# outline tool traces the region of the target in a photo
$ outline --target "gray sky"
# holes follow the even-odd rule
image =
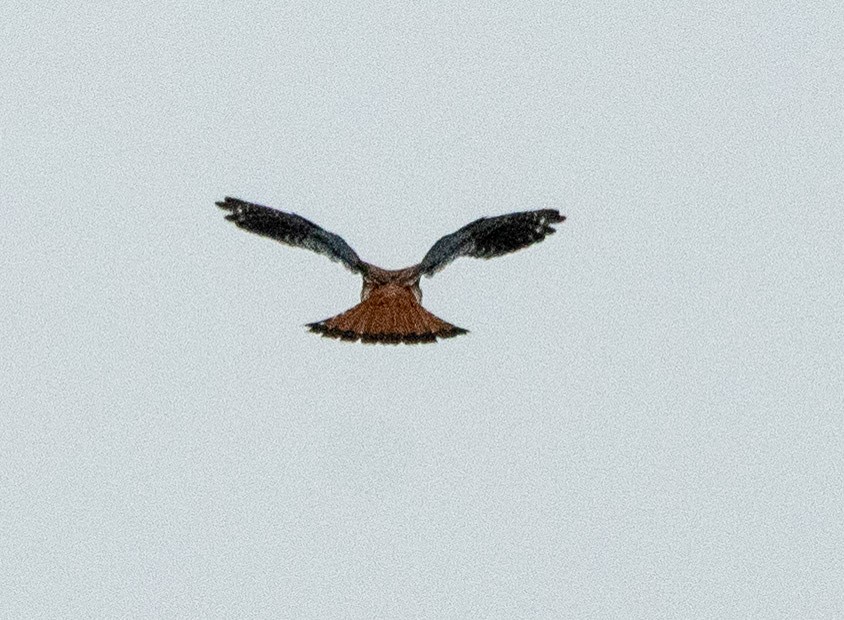
[[[140,3],[109,6],[20,2],[0,23],[0,172],[4,370],[0,376],[0,615],[12,617],[558,618],[844,618],[844,367],[844,222],[844,12],[838,3],[600,3],[485,3],[267,3],[208,8],[198,3]],[[461,259],[423,285],[426,308],[472,333],[433,346],[376,347],[319,339],[301,327],[356,304],[361,281],[322,257],[238,231],[213,205],[226,194],[296,212],[344,236],[364,259],[389,268],[415,264],[437,238],[482,215],[555,207],[570,217],[556,235],[527,251],[490,261]]]

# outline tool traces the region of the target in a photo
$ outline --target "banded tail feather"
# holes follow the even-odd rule
[[[343,313],[322,321],[306,325],[310,331],[341,340],[369,343],[397,344],[401,343],[410,344],[435,342],[437,339],[448,338],[467,333],[467,330],[446,322],[426,310],[419,302],[410,287],[388,285],[376,289],[363,301]]]

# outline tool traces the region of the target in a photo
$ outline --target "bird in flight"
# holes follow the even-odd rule
[[[551,226],[567,219],[556,210],[549,209],[521,212],[479,219],[438,240],[418,264],[400,270],[387,270],[361,260],[354,250],[339,236],[325,230],[301,216],[234,198],[227,197],[215,205],[231,213],[224,217],[243,229],[295,247],[302,247],[327,256],[363,278],[361,302],[343,313],[306,326],[313,332],[337,339],[367,343],[408,344],[433,342],[440,338],[448,338],[467,333],[466,330],[444,321],[426,310],[421,304],[420,278],[424,276],[431,277],[461,255],[487,259],[516,251],[541,241],[556,230]]]

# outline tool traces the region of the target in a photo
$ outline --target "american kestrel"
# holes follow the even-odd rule
[[[446,322],[426,310],[421,304],[420,277],[430,277],[461,255],[486,259],[514,252],[540,241],[557,231],[551,226],[567,219],[556,210],[549,209],[521,212],[479,219],[438,240],[417,265],[397,270],[386,270],[361,260],[354,250],[339,236],[325,230],[301,216],[234,198],[227,197],[216,205],[230,212],[225,218],[245,230],[274,239],[287,245],[306,248],[329,257],[363,278],[361,302],[343,313],[306,326],[312,331],[327,337],[367,343],[424,343],[467,333],[466,330]]]

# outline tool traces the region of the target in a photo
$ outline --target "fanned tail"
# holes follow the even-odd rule
[[[307,325],[310,331],[329,337],[350,341],[361,341],[365,343],[409,344],[435,342],[439,338],[448,338],[467,333],[467,330],[455,326],[440,319],[428,311],[419,303],[411,290],[403,286],[386,286],[374,290],[368,298],[345,312],[325,320]]]

